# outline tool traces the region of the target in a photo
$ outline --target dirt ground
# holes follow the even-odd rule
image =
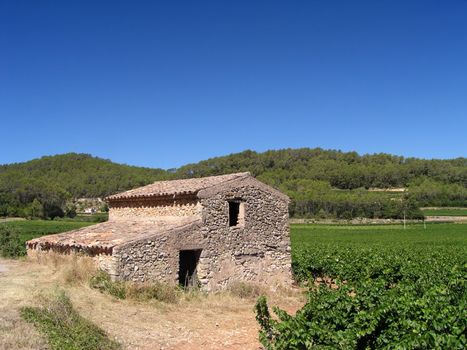
[[[60,271],[50,266],[27,261],[17,261],[0,259],[0,349],[47,349],[46,343],[32,326],[22,320],[19,315],[19,309],[23,306],[36,304],[41,295],[46,295],[59,288],[66,290],[79,313],[94,322],[114,338],[123,344],[124,348],[133,349],[261,349],[258,339],[258,328],[253,310],[255,299],[242,299],[226,293],[207,295],[196,295],[177,304],[166,304],[158,302],[142,303],[125,300],[118,300],[88,287],[86,283],[72,286],[63,282]],[[297,288],[268,293],[270,304],[279,306],[292,314],[304,304],[303,293]]]

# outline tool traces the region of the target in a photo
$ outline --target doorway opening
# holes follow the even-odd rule
[[[184,287],[198,287],[197,267],[201,253],[201,249],[196,250],[181,250],[179,257],[179,284]]]

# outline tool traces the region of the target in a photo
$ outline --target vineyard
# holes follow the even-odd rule
[[[277,317],[272,317],[265,298],[260,298],[256,305],[257,319],[261,327],[260,340],[267,349],[307,349],[311,348],[374,349],[462,349],[466,347],[467,311],[467,293],[466,289],[467,265],[467,225],[453,224],[430,224],[425,229],[423,225],[411,225],[405,230],[400,226],[351,226],[297,225],[292,227],[293,267],[297,280],[308,286],[308,302],[294,317],[277,308],[272,308]]]

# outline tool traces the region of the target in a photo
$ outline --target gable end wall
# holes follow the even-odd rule
[[[255,179],[233,182],[227,186],[222,187],[217,194],[211,194],[205,198],[200,198],[203,210],[201,231],[205,240],[205,246],[198,270],[198,274],[204,287],[208,290],[223,288],[233,281],[248,281],[262,283],[273,283],[288,284],[292,282],[289,227],[288,220],[288,201],[285,197],[269,191],[264,187],[257,186]],[[240,200],[244,203],[245,213],[245,220],[244,227],[229,227],[228,216],[228,203],[230,199]]]

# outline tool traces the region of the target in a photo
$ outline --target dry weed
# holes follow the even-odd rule
[[[92,258],[88,257],[79,257],[75,255],[68,263],[64,263],[59,269],[60,277],[63,282],[67,284],[73,285],[82,284],[86,284],[92,276],[96,274],[97,270],[96,262]]]
[[[96,261],[92,257],[79,255],[80,254],[71,254],[67,255],[49,251],[47,252],[42,252],[33,256],[29,257],[29,259],[40,264],[45,265],[53,269],[53,272],[58,274],[60,281],[66,284],[73,285],[86,284],[93,275],[95,275],[98,269]]]
[[[244,299],[253,299],[257,298],[261,295],[267,294],[267,290],[265,286],[255,283],[249,282],[235,281],[230,283],[227,287],[227,291],[234,296]]]

